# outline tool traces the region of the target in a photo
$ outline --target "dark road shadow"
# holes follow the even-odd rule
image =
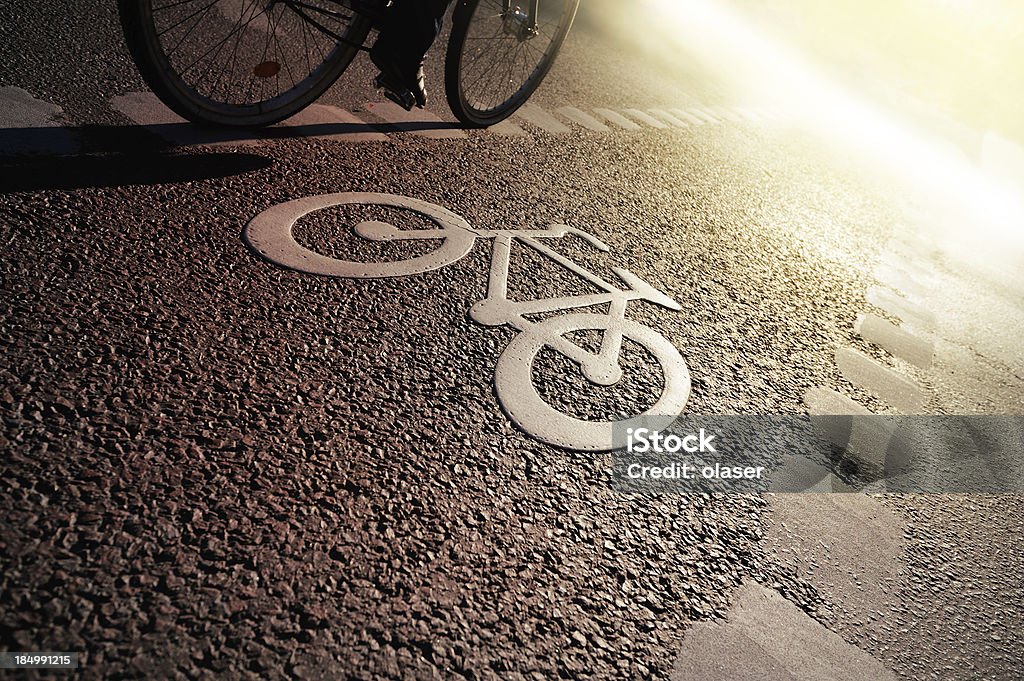
[[[387,140],[387,133],[409,133],[462,130],[460,125],[445,121],[413,120],[402,122],[369,122],[313,121],[300,124],[284,123],[261,129],[232,129],[205,127],[186,122],[157,123],[149,125],[91,125],[72,127],[0,128],[0,164],[9,159],[40,156],[60,156],[96,152],[127,152],[143,149],[152,150],[203,145],[250,146],[270,141],[309,138],[358,143]]]
[[[254,154],[221,152],[191,153],[170,153],[158,150],[58,157],[35,157],[16,159],[0,159],[0,192],[30,191],[166,184],[224,178],[257,171],[270,167],[273,163],[271,159]]]

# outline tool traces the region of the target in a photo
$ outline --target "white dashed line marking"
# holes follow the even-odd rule
[[[365,109],[377,116],[399,131],[430,139],[467,139],[466,133],[452,124],[444,121],[428,110],[415,108],[411,111],[407,111],[400,106],[392,102],[373,102],[365,105]]]
[[[682,109],[674,108],[668,111],[678,118],[694,125],[703,125],[708,121]]]
[[[723,122],[706,108],[690,108],[689,110],[693,115],[703,119],[710,123],[719,124]]]
[[[254,139],[252,130],[215,130],[198,127],[193,125],[170,110],[152,92],[136,92],[111,98],[110,103],[112,107],[136,123],[156,134],[168,142],[177,146],[204,145],[253,145],[259,143],[260,139]]]
[[[845,679],[858,678],[873,681],[895,681],[895,676],[884,666],[868,654],[829,630],[777,592],[752,581],[745,581],[736,594],[725,619],[697,622],[686,632],[671,677],[678,680],[729,681],[756,679]]]
[[[483,132],[504,137],[526,137],[530,135],[520,126],[510,119],[506,119],[485,129]]]
[[[73,135],[56,120],[63,110],[57,105],[34,98],[29,92],[17,87],[1,87],[0,92],[0,154],[42,153],[51,154],[71,154],[77,152],[79,147]]]
[[[903,270],[923,283],[928,284],[933,282],[936,276],[935,271],[930,265],[922,264],[919,259],[915,259],[911,260],[900,254],[892,252],[887,252],[882,254],[881,259],[881,263],[889,266],[897,270]]]
[[[599,132],[608,132],[609,128],[599,120],[590,114],[575,107],[565,106],[556,110],[559,114],[589,130]]]
[[[558,120],[547,111],[536,105],[528,102],[516,112],[515,116],[520,119],[545,131],[554,134],[566,134],[571,132],[570,128]]]
[[[872,415],[870,411],[852,399],[834,390],[822,387],[817,387],[808,390],[804,397],[804,402],[811,415]]]
[[[680,128],[689,128],[692,126],[689,123],[675,116],[666,110],[662,109],[650,109],[649,113],[653,116],[667,123],[673,127]]]
[[[923,369],[931,368],[934,354],[934,347],[932,343],[917,337],[881,318],[872,314],[862,314],[857,319],[854,326],[855,331],[865,340],[876,344],[885,349],[893,355]]]
[[[921,298],[927,295],[927,289],[925,285],[910,274],[904,271],[896,269],[886,264],[879,264],[873,272],[874,277],[881,283],[896,290],[917,298]]]
[[[353,142],[380,142],[388,139],[384,133],[375,130],[368,124],[354,115],[337,107],[326,105],[314,104],[281,123],[282,127],[291,128],[303,136],[334,141]]]
[[[643,111],[636,109],[624,109],[623,113],[638,122],[650,127],[658,129],[667,129],[669,126],[665,123],[653,117],[649,114]]]
[[[713,107],[709,107],[714,114],[728,121],[739,124],[747,123],[745,119],[733,110],[724,106],[715,106]]]
[[[878,287],[871,287],[867,293],[867,302],[897,317],[904,322],[919,327],[926,327],[933,328],[936,323],[934,313],[886,289]]]
[[[816,428],[825,430],[830,441],[846,450],[846,454],[860,462],[875,465],[883,464],[894,429],[885,419],[874,418],[874,414],[852,399],[836,391],[822,387],[809,389],[803,398],[811,416],[850,416],[850,419],[819,419],[813,422]]]
[[[597,108],[593,111],[605,120],[623,129],[633,131],[642,129],[640,125],[624,116],[618,112],[611,109],[603,108]]]
[[[921,388],[917,383],[880,364],[873,359],[857,351],[847,348],[836,350],[835,357],[836,363],[844,377],[853,384],[865,389],[905,414],[920,414],[926,402],[926,398]]]
[[[469,137],[464,130],[427,110],[417,109],[409,113],[392,102],[370,102],[354,113],[326,104],[313,104],[285,121],[261,130],[201,127],[185,120],[166,107],[153,93],[147,91],[115,96],[109,100],[110,107],[174,146],[250,146],[298,136],[313,139],[358,143],[387,141],[395,132],[431,139],[463,139]],[[578,131],[577,126],[593,132],[605,134],[621,130],[631,131],[681,129],[721,122],[719,115],[740,123],[763,120],[767,114],[756,113],[752,108],[735,107],[624,109],[598,108],[587,110],[572,106],[563,106],[551,111],[529,102],[510,118],[473,134],[503,137],[529,137],[538,129],[560,136]],[[25,153],[76,153],[80,148],[75,134],[55,120],[61,111],[57,106],[34,98],[19,87],[0,88],[0,154]],[[371,113],[383,123],[355,115],[364,111]],[[557,116],[571,122],[571,127]],[[714,110],[725,112],[715,116]]]

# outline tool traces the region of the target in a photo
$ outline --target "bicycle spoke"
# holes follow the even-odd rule
[[[168,9],[198,1],[199,0],[178,0],[168,4],[161,7],[154,7],[153,10],[154,13],[160,11]]]
[[[519,23],[522,19],[506,14],[502,3],[491,0],[484,0],[477,6],[462,42],[459,87],[463,101],[474,110],[484,113],[496,110],[510,102],[523,99],[534,88],[554,56],[571,16],[572,6],[560,0],[553,0],[541,3],[541,11],[554,10],[556,14],[538,17],[533,31],[528,35],[526,26]]]
[[[348,41],[354,29],[367,30],[366,21],[332,0],[288,0],[272,4],[265,0],[160,0],[153,3],[142,20],[150,22],[157,68],[174,83],[173,90],[202,110],[223,111],[225,116],[271,116],[275,108],[285,106],[306,97],[311,88],[322,90],[333,78],[328,68],[333,64],[347,64],[355,52]]]
[[[190,14],[161,31],[156,34],[159,37],[183,24],[193,18],[197,15],[206,12],[215,5],[217,4],[218,0],[213,0],[205,6]],[[189,30],[195,30],[194,29],[198,22]],[[187,37],[189,32],[185,32]]]

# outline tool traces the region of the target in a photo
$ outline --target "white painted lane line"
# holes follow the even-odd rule
[[[703,119],[710,123],[720,124],[722,121],[706,108],[689,108],[688,110],[694,115]]]
[[[709,108],[712,113],[730,122],[741,124],[748,122],[737,113],[728,107],[718,105]]]
[[[641,126],[617,112],[613,110],[605,108],[595,108],[594,112],[603,119],[625,130],[642,130]]]
[[[40,153],[49,154],[75,154],[80,148],[73,134],[55,119],[63,112],[60,106],[34,98],[27,90],[16,87],[1,87],[0,92],[0,155]]]
[[[658,129],[667,129],[669,126],[665,123],[660,121],[643,111],[636,109],[623,109],[622,112],[623,113],[634,120],[647,126]]]
[[[203,128],[193,125],[170,110],[151,92],[135,92],[111,98],[110,103],[113,108],[123,114],[137,124],[158,135],[171,144],[178,146],[203,145],[237,145],[248,146],[258,144],[260,140],[253,136],[259,134],[249,130],[223,130]]]
[[[674,108],[668,111],[678,118],[691,124],[699,126],[704,125],[707,121],[704,119],[696,116],[689,112],[682,109]]]
[[[928,285],[934,283],[936,272],[929,264],[922,264],[921,259],[916,257],[910,258],[898,253],[887,251],[882,254],[880,259],[881,263],[889,266],[897,270],[902,270],[909,274],[922,283]]]
[[[878,631],[888,619],[891,587],[898,584],[905,562],[903,558],[905,521],[875,497],[864,494],[779,494],[767,498],[769,513],[764,543],[782,565],[815,587],[831,606],[837,606],[871,630]],[[866,670],[857,670],[854,677],[859,681],[871,678]],[[838,681],[842,676],[814,677],[820,681]]]
[[[854,326],[856,332],[866,341],[877,344],[888,351],[893,355],[923,369],[927,369],[931,367],[934,355],[934,347],[933,343],[915,336],[883,319],[872,314],[862,314],[857,319]]]
[[[870,392],[905,414],[920,414],[927,400],[921,387],[915,382],[880,364],[868,356],[849,348],[841,348],[835,352],[836,363],[845,379]]]
[[[349,112],[330,105],[313,104],[280,124],[284,128],[292,128],[301,135],[335,141],[352,142],[380,142],[388,139],[385,134],[376,130],[369,124]]]
[[[848,416],[852,418],[833,419],[825,418],[812,421],[816,430],[823,431],[832,443],[845,449],[848,457],[856,460],[862,464],[882,465],[894,430],[885,419],[873,418],[874,414],[852,399],[836,391],[822,387],[809,389],[803,398],[811,416]]]
[[[62,113],[62,108],[54,104],[35,98],[26,90],[16,87],[0,87],[0,125],[4,128],[23,128],[54,127],[60,125],[54,119]]]
[[[529,135],[523,128],[510,119],[507,119],[486,128],[486,132],[494,135],[506,137],[525,137]]]
[[[444,121],[429,110],[414,108],[411,112],[392,102],[374,102],[365,104],[364,108],[401,132],[410,133],[417,136],[430,139],[467,139],[466,133],[451,123]]]
[[[834,390],[822,387],[815,387],[807,391],[804,396],[804,402],[811,415],[872,415],[870,411],[852,399]]]
[[[558,108],[557,112],[563,116],[589,130],[599,132],[606,132],[610,130],[606,125],[592,115],[577,108],[569,106]]]
[[[775,591],[752,581],[746,581],[739,590],[725,620],[712,620],[696,623],[687,631],[670,677],[674,681],[749,681],[755,679],[773,679],[789,681],[808,679],[829,680],[854,678],[869,681],[895,681],[893,674],[877,660],[831,631]]]
[[[924,327],[933,328],[936,323],[934,313],[886,289],[879,287],[871,287],[867,293],[867,302],[899,318],[904,322],[917,327]]]
[[[690,124],[676,117],[666,110],[660,109],[651,109],[647,111],[653,116],[662,121],[667,123],[672,126],[678,128],[689,128]]]
[[[552,134],[567,134],[571,132],[571,129],[545,110],[533,103],[528,102],[516,112],[515,117]]]
[[[829,494],[833,492],[849,493],[853,490],[827,468],[803,456],[788,455],[783,458],[782,466],[773,474],[769,491],[787,490],[783,494],[787,495],[795,490],[810,494]]]
[[[925,297],[928,292],[928,288],[909,273],[884,264],[879,264],[873,271],[874,277],[881,283],[887,286],[912,297],[921,298]]]

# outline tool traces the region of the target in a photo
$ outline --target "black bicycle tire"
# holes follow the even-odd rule
[[[568,18],[552,42],[553,47],[542,63],[532,71],[526,83],[507,100],[498,106],[486,111],[476,110],[467,101],[461,86],[461,80],[463,49],[473,17],[481,0],[459,0],[453,13],[451,32],[447,48],[445,66],[445,91],[449,107],[458,120],[468,127],[485,127],[496,124],[510,116],[524,104],[540,85],[550,70],[572,25],[580,0],[559,0],[567,10]]]
[[[203,107],[196,97],[189,95],[187,85],[175,83],[166,73],[174,70],[161,53],[152,20],[147,22],[146,8],[153,0],[118,0],[119,17],[127,48],[144,81],[158,98],[175,113],[194,123],[218,127],[243,128],[258,128],[273,124],[293,115],[313,102],[335,83],[360,50],[354,45],[340,44],[322,64],[323,72],[308,89],[271,110],[261,112],[256,105],[247,105],[235,115],[214,111]],[[364,41],[371,27],[370,19],[358,15],[353,22],[351,41],[357,45]]]

